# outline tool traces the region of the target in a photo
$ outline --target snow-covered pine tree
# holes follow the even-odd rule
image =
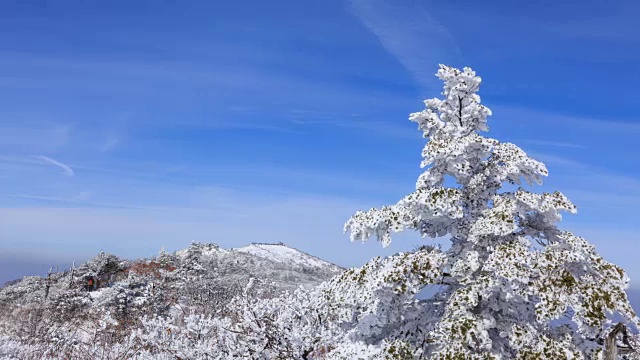
[[[586,240],[557,227],[561,211],[576,212],[576,207],[560,192],[536,194],[522,187],[502,187],[506,184],[539,183],[548,173],[544,164],[531,158],[519,147],[480,135],[480,131],[488,131],[487,118],[492,112],[480,103],[478,92],[481,79],[469,67],[462,70],[442,65],[436,75],[444,82],[444,99],[425,100],[426,109],[410,115],[428,141],[422,153],[422,167],[428,167],[417,181],[416,190],[394,205],[358,212],[344,225],[353,240],[366,240],[374,236],[385,246],[391,242],[391,233],[407,229],[417,231],[424,237],[450,237],[450,247],[441,248],[427,247],[381,260],[377,258],[360,269],[351,269],[324,286],[325,295],[336,308],[342,307],[343,322],[353,324],[350,339],[372,344],[386,342],[385,353],[402,352],[437,359],[564,359],[602,357],[605,340],[614,327],[613,316],[621,318],[624,325],[637,326],[639,322],[624,292],[630,281],[621,268],[604,260]],[[416,300],[414,295],[430,284],[439,284],[441,290],[429,300]],[[619,349],[633,347],[633,341],[619,337]]]

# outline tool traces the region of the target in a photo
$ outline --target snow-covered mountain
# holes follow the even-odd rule
[[[270,284],[278,289],[291,291],[300,286],[314,286],[345,269],[288,246],[283,243],[253,243],[239,248],[223,249],[214,244],[194,244],[186,249],[176,252],[176,256],[183,261],[193,261],[204,265],[208,268],[206,277],[214,276],[221,281],[228,281],[240,283],[245,283],[251,278]]]
[[[34,276],[26,277],[0,289],[0,359],[31,356],[29,344],[38,343],[56,353],[57,347],[76,346],[78,342],[96,342],[95,336],[109,336],[108,342],[125,341],[130,334],[141,329],[144,319],[175,319],[192,316],[215,318],[228,313],[230,304],[260,298],[269,298],[281,295],[286,291],[292,292],[299,287],[310,288],[342,272],[342,268],[283,244],[254,244],[234,249],[224,249],[215,244],[194,243],[187,248],[173,253],[162,252],[153,258],[130,261],[120,259],[114,255],[101,253],[93,259],[75,268],[41,277]]]
[[[249,254],[279,263],[295,265],[311,269],[314,268],[333,271],[341,271],[341,267],[323,260],[319,258],[308,254],[294,248],[292,248],[281,242],[279,243],[253,243],[247,246],[234,249],[232,251]]]

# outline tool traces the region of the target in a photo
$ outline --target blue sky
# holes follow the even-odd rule
[[[183,248],[192,241],[215,242],[225,247],[238,247],[253,241],[281,241],[344,266],[358,266],[373,256],[409,249],[425,241],[408,233],[384,250],[377,243],[353,244],[342,232],[342,225],[354,211],[393,202],[412,190],[418,173],[423,141],[407,115],[422,108],[422,99],[438,96],[441,90],[435,74],[438,63],[472,67],[485,80],[480,92],[484,103],[494,111],[488,136],[515,143],[548,165],[551,175],[541,190],[563,190],[579,207],[578,215],[566,215],[562,226],[590,239],[606,258],[623,266],[640,285],[638,254],[640,188],[638,100],[640,96],[640,33],[636,20],[640,10],[638,1],[584,1],[580,6],[564,1],[513,2],[332,0],[317,2],[285,1],[133,1],[3,1],[0,5],[0,265],[2,281],[51,264],[67,264],[74,259],[85,259],[101,249],[129,258],[152,255],[164,245],[169,251]]]

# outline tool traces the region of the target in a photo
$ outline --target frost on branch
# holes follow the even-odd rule
[[[412,282],[411,293],[402,297],[394,297],[379,290],[394,287],[392,279],[378,276],[352,274],[351,291],[344,278],[339,287],[344,294],[363,293],[368,298],[379,293],[375,313],[384,313],[385,306],[405,313],[374,325],[391,336],[400,325],[392,323],[399,316],[407,320],[401,327],[419,329],[424,336],[420,342],[410,335],[391,337],[411,347],[413,356],[426,356],[437,359],[462,358],[468,359],[511,358],[588,358],[602,353],[605,339],[612,329],[614,314],[631,327],[638,326],[638,319],[629,304],[624,291],[629,281],[623,270],[603,259],[587,241],[557,227],[562,212],[576,213],[576,207],[560,192],[537,194],[524,187],[511,191],[504,190],[503,185],[537,185],[549,174],[544,164],[530,157],[516,145],[485,137],[479,133],[488,130],[487,118],[492,112],[480,103],[478,92],[481,80],[469,67],[461,70],[442,65],[437,75],[444,83],[443,99],[425,100],[425,110],[411,114],[409,119],[417,124],[427,142],[422,152],[424,172],[418,178],[415,191],[394,205],[358,212],[345,224],[345,231],[351,232],[351,239],[364,241],[375,236],[385,247],[391,242],[393,233],[409,229],[419,232],[422,237],[450,237],[451,245],[448,249],[410,263],[387,261],[385,266],[395,266],[398,274],[406,273],[413,276],[437,258],[439,277],[424,276],[432,281]],[[429,300],[417,301],[411,296],[432,282],[441,285],[439,292]],[[361,269],[379,268],[382,260],[377,259]],[[430,311],[430,316],[423,315],[420,311]]]
[[[445,233],[452,220],[462,216],[462,209],[459,204],[461,192],[457,189],[439,187],[431,189],[419,189],[405,197],[394,206],[386,206],[378,210],[374,208],[366,212],[358,211],[345,225],[345,231],[351,231],[351,240],[365,240],[375,234],[384,247],[391,243],[391,232],[398,232],[408,228],[420,231],[425,236],[435,237]]]

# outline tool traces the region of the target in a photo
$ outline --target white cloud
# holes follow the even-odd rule
[[[626,219],[631,220],[634,216],[637,220],[628,224],[631,228],[640,221],[636,212],[625,211],[640,203],[640,179],[626,174],[612,171],[606,168],[562,156],[533,152],[529,152],[530,155],[546,164],[550,172],[549,180],[544,181],[549,183],[567,195],[578,207],[579,212],[584,212],[594,217],[593,221],[603,222]]]
[[[545,147],[549,147],[572,148],[583,148],[585,146],[569,142],[551,141],[535,139],[525,139],[517,142]]]
[[[352,11],[362,22],[379,40],[382,46],[402,64],[411,74],[418,83],[431,89],[439,86],[439,82],[434,76],[438,63],[449,63],[459,58],[460,52],[452,35],[432,17],[425,7],[423,2],[413,2],[408,6],[401,6],[398,1],[380,0],[351,0]]]
[[[106,134],[102,143],[99,148],[100,153],[101,152],[107,152],[113,149],[119,144],[121,143],[121,135],[120,135],[115,132],[111,131]]]
[[[293,109],[288,111],[288,117],[292,119],[291,122],[297,125],[304,126],[326,126],[364,131],[387,137],[420,139],[420,133],[413,125],[408,122],[388,121],[375,120],[368,116],[363,119],[357,115],[343,116],[336,114],[328,114],[307,110]]]
[[[34,156],[34,158],[38,159],[44,162],[44,163],[59,167],[59,168],[63,170],[67,176],[74,176],[74,172],[72,168],[69,166],[63,163],[49,157],[45,156]]]
[[[634,136],[640,133],[640,122],[634,119],[630,121],[590,118],[587,117],[553,113],[525,108],[501,105],[487,105],[492,109],[494,114],[492,118],[498,121],[516,121],[531,127],[539,126],[548,128],[550,126],[565,126],[576,132],[589,132],[601,135],[614,136]]]

